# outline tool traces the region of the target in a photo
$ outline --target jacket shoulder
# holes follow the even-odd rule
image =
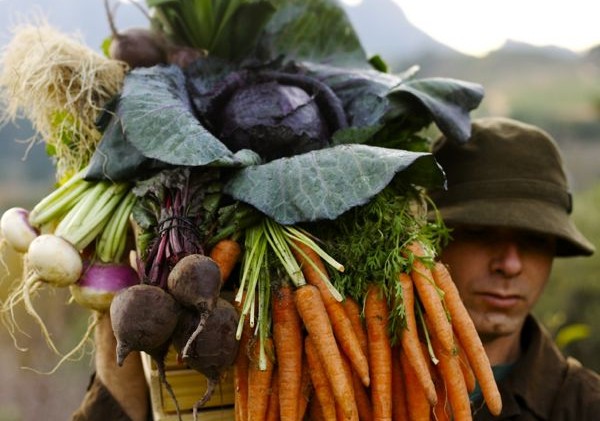
[[[556,400],[555,415],[566,415],[552,418],[554,419],[593,420],[599,419],[600,409],[600,375],[594,371],[583,366],[579,361],[571,357],[566,358],[567,368],[564,380],[558,394],[560,398]]]

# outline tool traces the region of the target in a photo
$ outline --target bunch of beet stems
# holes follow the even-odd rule
[[[167,285],[167,279],[170,271],[180,259],[188,255],[197,254],[205,254],[202,242],[208,235],[200,228],[209,213],[206,209],[208,197],[208,192],[217,175],[216,171],[194,172],[186,167],[162,172],[150,181],[151,185],[139,196],[143,206],[151,210],[155,219],[155,225],[146,228],[146,232],[142,234],[152,236],[151,241],[147,244],[142,245],[140,273],[143,273],[143,282],[166,289]]]
[[[241,317],[237,335],[241,343],[235,367],[235,396],[236,420],[267,419],[275,415],[282,419],[300,419],[308,412],[311,419],[339,419],[362,420],[379,419],[468,420],[472,418],[469,395],[478,381],[490,413],[500,414],[501,400],[486,354],[472,322],[444,265],[433,261],[433,255],[415,240],[403,247],[402,251],[412,266],[398,275],[396,292],[389,298],[380,285],[373,283],[359,302],[348,296],[342,300],[330,283],[325,260],[338,271],[344,268],[332,259],[304,231],[265,220],[262,225],[247,230],[245,258],[237,300],[240,304]],[[265,272],[267,249],[273,251],[288,275],[273,281]],[[399,332],[392,331],[390,324],[391,305],[403,306],[406,322]],[[265,311],[270,299],[270,315]]]
[[[78,345],[64,355],[59,352],[41,317],[37,312],[32,301],[32,294],[45,284],[57,287],[74,287],[84,272],[84,253],[87,260],[109,263],[120,262],[125,251],[129,227],[128,222],[135,199],[131,192],[128,183],[114,183],[106,181],[92,182],[84,180],[85,169],[72,176],[69,180],[38,202],[30,212],[22,210],[20,219],[2,225],[25,225],[32,235],[29,242],[20,251],[24,254],[26,272],[25,279],[14,288],[2,307],[2,319],[18,348],[15,332],[18,327],[14,315],[14,308],[22,302],[27,312],[38,324],[50,349],[62,358],[51,372],[55,371],[61,364],[83,348],[98,320],[96,316],[89,324],[87,331]]]

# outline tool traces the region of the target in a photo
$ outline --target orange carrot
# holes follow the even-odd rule
[[[248,318],[245,319],[239,343],[239,350],[234,365],[234,392],[235,414],[235,421],[248,421],[248,371],[249,367],[248,348],[250,339],[252,335],[251,329]]]
[[[431,407],[422,387],[417,377],[414,369],[406,357],[403,351],[401,351],[400,356],[401,365],[405,380],[406,390],[407,406],[410,420],[430,420]]]
[[[361,379],[355,371],[352,371],[352,380],[356,404],[359,417],[360,420],[364,421],[373,419],[373,411],[372,406],[367,388],[363,385]]]
[[[456,340],[457,344],[458,356],[461,370],[465,379],[466,386],[469,393],[473,392],[476,386],[476,380],[474,372],[468,360],[468,358],[462,345],[459,340]]]
[[[437,398],[434,384],[427,368],[428,363],[426,359],[427,354],[423,353],[417,330],[413,282],[410,276],[405,273],[400,273],[398,281],[401,287],[405,316],[406,326],[401,333],[401,342],[404,353],[413,367],[426,396],[431,406],[435,405]]]
[[[226,282],[238,261],[241,255],[242,250],[241,247],[237,241],[230,239],[224,239],[217,242],[210,251],[209,257],[213,259],[219,268],[221,273],[221,286]]]
[[[347,380],[353,387],[353,396],[352,403],[354,407],[353,411],[356,415],[355,419],[358,421],[360,416],[358,410],[356,402],[356,395],[354,391],[353,373],[356,373],[352,369],[350,362],[347,356],[342,353],[342,359],[345,373]],[[343,408],[336,401],[336,413],[337,419],[341,421],[345,420],[343,413]],[[363,386],[359,378],[359,383],[361,387]]]
[[[279,379],[278,368],[275,366],[272,377],[271,389],[269,395],[269,399],[267,413],[264,421],[276,421],[280,419],[280,407],[279,394],[280,390],[279,386],[280,382]]]
[[[336,413],[335,398],[334,400],[332,389],[318,354],[311,337],[307,336],[305,340],[305,351],[311,379],[314,389],[314,397],[319,403],[320,411],[326,419],[331,420],[335,419]]]
[[[301,266],[305,278],[308,283],[317,287],[321,293],[324,304],[337,341],[344,352],[349,358],[354,369],[359,374],[364,385],[369,387],[370,381],[368,361],[366,355],[362,352],[358,338],[347,315],[341,302],[337,301],[323,280],[323,276],[327,276],[327,272],[321,257],[312,249],[299,241],[295,243],[299,250],[292,248],[295,256]]]
[[[373,410],[373,418],[377,420],[391,419],[392,415],[392,378],[391,367],[392,365],[391,346],[388,329],[389,311],[386,300],[379,286],[372,284],[368,289],[365,300],[365,316],[368,341],[369,367],[372,379],[371,390],[371,398]]]
[[[447,397],[447,392],[445,386],[445,384],[437,366],[435,366],[431,358],[427,358],[427,366],[431,377],[435,386],[437,397],[437,403],[431,408],[433,415],[434,421],[451,421],[451,412],[450,404]],[[429,351],[425,343],[421,342],[421,346],[424,354],[429,356]]]
[[[354,401],[352,385],[345,376],[343,363],[323,301],[318,288],[309,284],[296,288],[295,295],[296,306],[307,331],[313,342],[324,368],[333,391],[334,399],[343,407],[343,414],[346,419],[353,419],[358,416],[354,412]]]
[[[345,311],[348,317],[359,340],[359,343],[363,352],[365,356],[368,356],[368,343],[367,336],[365,328],[363,321],[361,317],[361,309],[359,305],[356,300],[349,296],[344,299],[342,303]]]
[[[352,297],[346,297],[342,303],[345,311],[352,324],[354,330],[357,335],[362,351],[368,358],[368,342],[366,330],[360,314],[361,310],[359,304]],[[369,395],[357,372],[353,370],[352,375],[355,397],[359,414],[359,418],[362,420],[369,420],[373,419],[373,411]]]
[[[393,404],[392,411],[392,421],[409,421],[408,406],[407,402],[405,378],[403,373],[400,359],[401,355],[399,346],[392,347],[392,400]]]
[[[300,398],[302,375],[302,353],[303,349],[302,324],[295,305],[292,290],[289,284],[285,284],[274,291],[272,306],[272,320],[273,338],[277,360],[280,380],[279,397],[280,417],[282,421],[298,421],[298,402]]]
[[[310,377],[310,373],[306,359],[306,353],[302,351],[302,365],[301,388],[301,393],[298,402],[298,421],[304,420],[313,391],[313,388]]]
[[[440,295],[434,283],[432,272],[420,259],[426,257],[423,247],[417,242],[412,242],[407,246],[407,250],[414,256],[413,265],[410,275],[425,311],[431,322],[430,328],[432,334],[437,336],[441,346],[445,349],[447,353],[452,353],[455,347],[453,335],[452,326],[449,321]]]
[[[433,418],[437,421],[451,421],[451,409],[447,397],[447,393],[444,382],[440,379],[436,384],[436,390],[438,397],[437,402],[433,408]]]
[[[259,368],[258,360],[260,341],[256,339],[253,349],[253,357],[250,362],[248,370],[248,407],[248,421],[264,421],[267,413],[273,373],[274,369],[273,361],[267,357],[267,366],[264,371]],[[267,349],[267,355],[272,355],[272,340],[268,337],[265,346]]]
[[[500,414],[502,407],[501,397],[491,369],[490,363],[474,324],[460,298],[459,292],[451,278],[450,274],[445,266],[440,261],[434,266],[433,273],[434,278],[438,285],[444,292],[446,305],[451,316],[454,330],[464,350],[471,367],[481,388],[484,399],[491,413],[496,416]]]
[[[330,418],[326,418],[321,407],[319,400],[315,398],[310,400],[308,410],[308,419],[311,421],[328,421],[333,420]]]
[[[448,399],[454,419],[468,421],[472,419],[469,396],[463,375],[460,367],[460,363],[457,354],[448,352],[441,344],[435,335],[430,336],[435,356],[439,361],[436,367],[444,383]],[[429,322],[428,317],[425,321]]]

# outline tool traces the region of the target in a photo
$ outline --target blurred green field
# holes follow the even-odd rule
[[[591,257],[556,259],[551,279],[544,294],[537,306],[535,312],[555,335],[559,335],[560,342],[564,352],[577,358],[586,365],[600,372],[600,326],[597,322],[600,318],[600,221],[598,214],[600,203],[600,183],[596,186],[575,196],[574,217],[579,228],[596,247],[597,253]]]

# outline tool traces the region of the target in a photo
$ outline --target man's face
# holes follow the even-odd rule
[[[473,320],[478,331],[484,342],[503,336],[518,333],[523,324],[525,318],[537,301],[544,288],[550,273],[556,246],[556,240],[551,236],[537,234],[518,229],[475,226],[457,226],[451,234],[453,239],[441,254],[441,260],[447,265],[458,288],[462,299]]]

